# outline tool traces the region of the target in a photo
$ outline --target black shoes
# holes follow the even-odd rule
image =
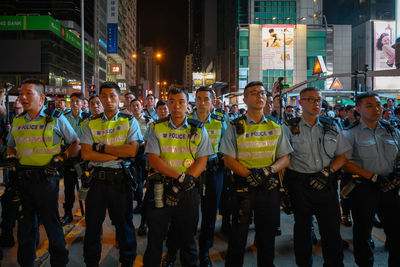
[[[208,251],[206,252],[201,252],[199,256],[200,262],[200,267],[212,267],[212,263],[210,257],[209,258],[209,253]]]
[[[66,211],[64,216],[61,220],[61,222],[63,226],[68,224],[72,222],[73,220],[73,216],[72,211]]]
[[[350,215],[350,214],[346,215],[343,215],[342,218],[342,224],[348,227],[351,227],[352,225],[352,219]]]

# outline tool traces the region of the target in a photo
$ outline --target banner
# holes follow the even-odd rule
[[[284,68],[287,70],[293,70],[294,66],[294,25],[278,25],[262,25],[262,70],[284,70]]]
[[[118,0],[108,0],[107,3],[107,53],[110,54],[118,54]]]
[[[374,38],[374,45],[373,49],[374,53],[374,66],[373,70],[384,70],[395,69],[395,28],[395,21],[374,21]],[[400,82],[400,77],[374,77],[374,89],[398,89]]]

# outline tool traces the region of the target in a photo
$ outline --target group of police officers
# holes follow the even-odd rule
[[[357,96],[356,109],[362,118],[343,131],[331,117],[319,116],[323,97],[317,88],[309,87],[301,91],[299,103],[302,108],[302,116],[290,119],[283,125],[264,113],[264,106],[272,104],[272,97],[264,88],[262,82],[251,82],[245,87],[243,100],[247,106],[247,114],[230,120],[225,111],[214,107],[217,102],[213,90],[203,87],[196,91],[196,110],[188,115],[188,92],[178,88],[171,88],[168,93],[168,103],[161,101],[155,105],[153,95],[148,96],[145,113],[140,102],[132,97],[126,111],[119,110],[120,88],[114,82],[106,82],[101,85],[98,96],[90,98],[91,115],[81,111],[83,95],[76,93],[71,96],[71,110],[65,113],[45,107],[44,85],[35,79],[23,82],[18,100],[25,110],[14,118],[7,145],[7,158],[3,166],[13,177],[13,183],[20,198],[22,208],[18,217],[18,263],[22,266],[33,266],[38,237],[39,218],[43,224],[49,240],[50,262],[52,266],[67,266],[68,257],[62,225],[72,222],[79,167],[83,161],[88,162],[81,172],[85,204],[86,230],[84,240],[84,259],[86,266],[100,266],[102,226],[107,210],[115,228],[121,266],[134,266],[137,245],[133,216],[133,201],[137,201],[135,212],[143,215],[139,233],[147,234],[148,240],[143,260],[144,266],[173,266],[178,250],[182,266],[212,266],[209,250],[213,245],[216,218],[225,181],[229,180],[229,200],[232,216],[227,255],[225,259],[226,266],[243,266],[249,226],[254,222],[258,266],[273,266],[276,231],[280,224],[280,195],[284,190],[289,195],[294,216],[294,247],[297,266],[312,266],[312,216],[316,216],[321,236],[324,266],[343,266],[343,245],[340,233],[340,210],[338,194],[338,177],[341,172],[349,173],[355,188],[349,193],[353,220],[354,258],[358,266],[373,266],[373,249],[370,242],[375,213],[380,216],[387,238],[389,254],[388,266],[400,266],[400,184],[399,131],[381,119],[382,107],[378,96],[370,91]],[[65,196],[64,215],[61,219],[58,212],[59,182],[61,175],[64,179]],[[196,237],[200,205],[202,214],[198,251],[196,244]],[[168,249],[166,257],[162,258],[164,239]]]

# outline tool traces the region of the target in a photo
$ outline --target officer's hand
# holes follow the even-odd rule
[[[178,187],[174,185],[173,185],[168,188],[167,189],[165,193],[165,201],[167,206],[174,207],[178,205],[179,201],[179,194],[180,192]]]
[[[183,173],[178,177],[178,186],[181,192],[182,191],[187,191],[192,190],[195,186],[195,178],[191,175]]]
[[[391,181],[392,185],[396,188],[399,188],[400,186],[400,173],[393,173],[393,175],[391,177]]]
[[[325,168],[314,176],[310,177],[310,183],[309,183],[314,189],[321,190],[325,188],[329,181],[329,178],[332,173],[329,168],[330,167],[327,167]]]
[[[372,182],[377,184],[382,192],[387,192],[396,188],[396,187],[388,178],[388,177],[380,175],[374,174],[370,179]]]
[[[10,172],[15,172],[17,169],[18,164],[19,164],[18,160],[15,155],[9,155],[5,161],[1,164],[3,168],[8,170]]]
[[[263,169],[256,168],[255,169],[251,169],[251,173],[246,179],[249,184],[254,187],[256,187],[264,183],[265,181],[265,176],[262,170]]]
[[[101,153],[105,153],[105,150],[106,144],[100,143],[93,143],[92,147],[93,151],[94,151]]]

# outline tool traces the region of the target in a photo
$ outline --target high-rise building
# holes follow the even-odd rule
[[[185,57],[183,69],[183,86],[189,90],[189,92],[192,91],[192,73],[194,72],[193,69],[193,54],[187,54],[189,55],[185,55]]]
[[[279,77],[284,77],[287,84],[292,85],[317,76],[312,74],[317,56],[322,56],[327,66],[328,74],[351,72],[351,26],[329,24],[322,12],[323,8],[323,0],[239,0],[233,1],[221,0],[208,4],[216,6],[217,15],[215,20],[212,14],[202,16],[207,20],[216,21],[216,29],[202,28],[207,32],[202,36],[214,36],[215,32],[217,37],[215,56],[210,52],[202,58],[202,66],[204,71],[211,71],[216,73],[216,81],[228,84],[228,88],[222,88],[221,94],[231,91],[243,90],[244,86],[250,81],[261,80],[267,88],[271,89]],[[328,80],[307,84],[328,90],[333,81]],[[345,89],[351,88],[350,79],[343,78],[339,80]],[[233,99],[233,101],[239,101],[238,97]]]
[[[117,37],[113,36],[115,42],[116,40],[116,51],[108,51],[108,65],[107,80],[111,80],[118,83],[122,91],[129,90],[132,86],[136,86],[136,57],[135,59],[137,48],[136,42],[137,38],[136,36],[137,8],[137,0],[108,0],[108,12],[110,13],[115,12],[110,9],[116,8],[115,14],[117,14],[117,28],[116,26]],[[110,42],[110,36],[107,40]]]
[[[58,0],[46,1],[20,1],[2,0],[0,4],[0,55],[2,62],[0,69],[0,82],[8,81],[20,86],[22,81],[27,78],[36,78],[47,84],[47,94],[66,95],[73,90],[79,90],[81,79],[81,49],[80,0],[62,1]],[[85,1],[85,43],[84,47],[85,53],[85,82],[88,86],[93,80],[95,60],[94,17],[94,0]]]
[[[163,81],[160,80],[160,65],[156,56],[156,52],[154,51],[152,47],[140,47],[139,52],[138,59],[140,66],[140,75],[139,90],[141,87],[143,91],[138,91],[137,93],[137,97],[145,98],[148,93],[150,92],[158,98],[160,97],[160,90]]]
[[[107,78],[107,24],[104,19],[107,15],[107,0],[96,0],[95,2],[94,11],[95,15],[94,20],[94,40],[97,40],[94,43],[95,56],[94,83],[98,88]]]

